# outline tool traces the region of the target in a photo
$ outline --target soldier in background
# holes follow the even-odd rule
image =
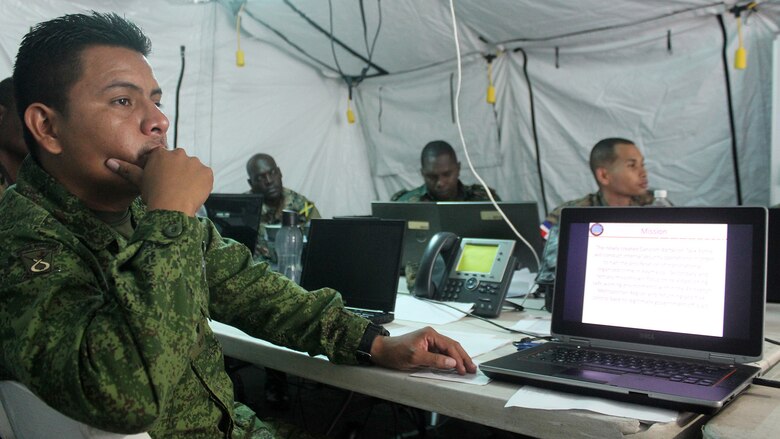
[[[558,247],[558,232],[557,227],[561,211],[565,207],[616,206],[645,206],[653,203],[653,194],[648,188],[648,180],[643,156],[633,141],[621,138],[606,138],[596,143],[591,151],[589,164],[599,189],[596,193],[589,194],[579,199],[566,202],[552,211],[540,226],[541,233],[546,242],[536,279],[537,291],[545,294],[548,300],[554,281]]]
[[[459,180],[460,165],[454,150],[447,142],[439,140],[430,142],[423,148],[421,155],[421,174],[425,182],[422,186],[409,190],[402,190],[396,193],[391,197],[391,201],[410,202],[464,201],[489,201],[486,190],[481,184],[465,185]],[[492,188],[488,188],[497,202],[501,200]]]
[[[273,244],[273,240],[267,226],[281,224],[283,210],[292,210],[298,212],[300,216],[300,224],[306,224],[311,219],[315,219],[321,217],[315,205],[304,196],[290,189],[283,187],[282,180],[282,172],[271,155],[259,153],[252,156],[248,161],[246,166],[248,177],[247,181],[251,188],[250,193],[263,194],[263,204],[258,232],[258,238],[254,252],[255,258],[277,264],[277,257]]]
[[[14,183],[19,169],[23,160],[28,154],[23,135],[22,126],[15,102],[13,81],[10,77],[0,81],[0,195],[6,187]]]
[[[232,385],[225,371],[222,348],[208,325],[211,318],[236,327],[252,336],[314,355],[323,354],[336,363],[372,364],[403,370],[422,366],[476,373],[476,366],[458,343],[428,328],[392,338],[384,329],[346,310],[337,291],[326,288],[309,292],[260,263],[254,262],[247,247],[221,237],[210,220],[194,216],[213,188],[213,171],[181,149],[168,150],[166,137],[169,121],[159,108],[162,91],[146,58],[152,46],[138,27],[118,15],[94,13],[63,16],[34,26],[22,40],[15,63],[14,82],[30,155],[24,160],[16,182],[0,200],[0,353],[0,380],[17,380],[58,412],[99,429],[125,433],[148,432],[150,436],[177,439],[197,437],[249,438],[290,437],[259,418],[247,407],[234,401]]]

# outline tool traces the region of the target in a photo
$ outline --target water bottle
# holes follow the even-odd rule
[[[278,264],[278,271],[288,278],[297,283],[300,281],[301,268],[301,257],[303,246],[303,236],[298,223],[298,216],[297,212],[290,210],[284,210],[282,217],[282,226],[276,236],[275,242]]]
[[[655,207],[671,207],[672,203],[667,199],[667,190],[654,190],[654,198],[651,205]]]

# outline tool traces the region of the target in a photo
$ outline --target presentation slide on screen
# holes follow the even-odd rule
[[[634,328],[714,336],[723,336],[723,320],[727,247],[727,224],[666,224],[590,223],[583,309],[583,322]]]

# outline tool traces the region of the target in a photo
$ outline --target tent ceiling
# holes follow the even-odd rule
[[[217,0],[236,14],[242,7],[242,30],[253,36],[273,43],[296,54],[320,69],[356,77],[368,66],[367,75],[394,73],[423,68],[451,60],[455,57],[448,0],[418,0],[341,0],[319,1],[287,0]],[[623,0],[618,2],[554,0],[457,0],[455,4],[462,53],[477,52],[494,53],[497,46],[511,48],[529,44],[563,45],[573,43],[566,35],[599,35],[603,38],[616,38],[616,32],[631,31],[632,27],[678,15],[720,12],[732,6],[737,1],[687,0],[649,2],[642,0]],[[369,52],[379,27],[374,52],[369,65]]]

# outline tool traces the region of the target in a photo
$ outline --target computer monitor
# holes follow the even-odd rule
[[[220,234],[224,237],[230,238],[243,244],[253,251],[255,247],[263,202],[263,197],[259,194],[232,194],[214,193],[209,195],[205,205],[208,217],[215,225]]]
[[[538,271],[537,263],[530,249],[520,241],[495,208],[490,202],[437,202],[441,230],[451,232],[461,237],[499,239],[511,239],[517,241],[514,252],[518,262],[518,269],[526,267],[533,272]],[[537,202],[499,202],[498,204],[521,235],[530,243],[537,255],[541,255],[543,244],[539,228],[539,220]]]
[[[388,219],[397,219],[406,221],[406,230],[403,243],[403,253],[401,261],[401,271],[409,262],[418,263],[432,236],[441,230],[438,211],[435,203],[425,202],[418,203],[400,202],[385,202],[373,201],[372,206],[372,215],[377,218]]]
[[[780,263],[780,208],[769,208],[768,213],[767,265],[766,280],[766,298],[767,302],[780,302],[780,270],[775,269]]]

